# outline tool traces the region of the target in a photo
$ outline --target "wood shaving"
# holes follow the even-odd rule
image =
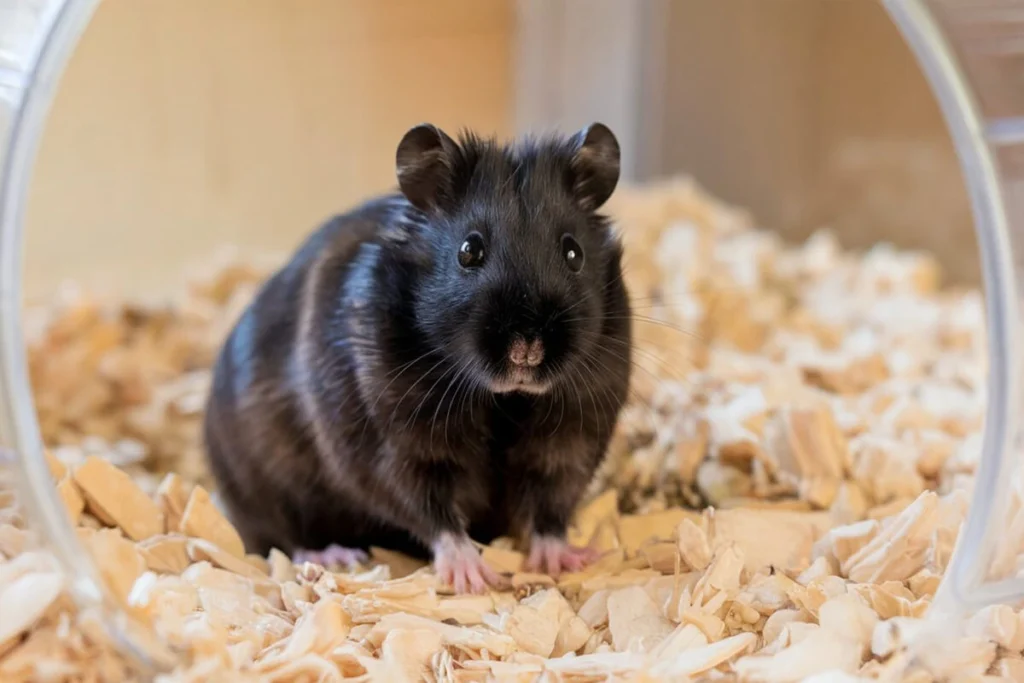
[[[157,306],[65,295],[33,312],[41,321],[30,341],[30,369],[54,487],[113,594],[162,640],[181,650],[180,664],[159,681],[657,681],[853,681],[1024,680],[1024,614],[1009,606],[987,607],[912,657],[911,642],[920,637],[965,515],[979,453],[985,391],[983,310],[978,292],[941,290],[932,258],[881,246],[861,255],[843,251],[826,231],[795,247],[753,227],[749,215],[715,201],[690,180],[679,180],[619,191],[609,207],[626,241],[628,285],[638,301],[637,343],[646,350],[606,461],[570,525],[569,540],[604,552],[594,566],[555,578],[523,571],[523,550],[505,538],[481,549],[486,562],[509,578],[507,587],[482,596],[452,596],[422,561],[375,547],[366,566],[339,573],[311,564],[296,566],[279,550],[264,558],[246,555],[239,536],[212,501],[213,482],[203,463],[200,421],[213,356],[229,327],[269,270],[227,257],[170,303]],[[99,613],[76,606],[51,554],[37,545],[7,484],[0,483],[0,679],[6,681],[139,680],[103,630]],[[1017,575],[1021,547],[1007,544],[991,571],[998,578]],[[1024,496],[1013,498],[1007,535],[1024,530]]]

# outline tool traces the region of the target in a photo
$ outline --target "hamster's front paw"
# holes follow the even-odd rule
[[[367,553],[363,550],[344,547],[332,544],[319,551],[301,550],[296,551],[293,557],[293,563],[298,564],[309,562],[328,568],[333,566],[340,565],[351,568],[369,559]]]
[[[564,571],[579,571],[597,559],[601,554],[597,551],[588,547],[581,548],[569,545],[565,539],[549,536],[538,535],[533,537],[527,566],[530,570],[545,572],[552,576],[557,576]]]
[[[501,579],[483,560],[479,552],[468,537],[445,533],[433,544],[434,565],[436,573],[447,584],[453,587],[456,593],[463,594],[469,592],[480,594],[486,592],[489,587],[498,585]]]

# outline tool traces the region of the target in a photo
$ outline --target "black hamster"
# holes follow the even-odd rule
[[[398,194],[377,198],[328,221],[303,244],[289,263],[267,281],[225,342],[217,361],[203,429],[209,460],[228,511],[251,552],[267,553],[271,547],[321,562],[354,560],[371,544],[432,558],[438,573],[458,591],[481,591],[497,580],[470,539],[485,543],[502,534],[530,540],[529,567],[554,573],[578,569],[594,557],[589,550],[570,547],[564,538],[570,517],[604,455],[628,389],[631,366],[631,313],[621,268],[622,246],[600,209],[619,181],[619,145],[609,128],[596,122],[575,135],[528,139],[507,146],[466,133],[456,141],[431,124],[407,131],[397,149]]]

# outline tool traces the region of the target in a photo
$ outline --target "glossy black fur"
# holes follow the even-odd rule
[[[631,345],[630,311],[621,271],[621,247],[605,220],[581,200],[572,139],[529,141],[510,147],[466,136],[451,152],[450,173],[433,209],[422,211],[401,195],[379,198],[327,222],[265,286],[229,336],[218,360],[204,428],[208,453],[222,496],[250,551],[318,549],[332,543],[351,547],[384,546],[422,555],[440,532],[465,530],[482,543],[498,535],[564,534],[569,518],[602,458],[628,389]],[[539,333],[547,353],[540,373],[553,387],[545,394],[493,393],[488,384],[504,371],[510,334]],[[480,270],[461,269],[456,254],[467,233],[475,229],[485,237],[488,258]],[[568,232],[582,245],[586,262],[578,275],[566,268],[560,240]]]

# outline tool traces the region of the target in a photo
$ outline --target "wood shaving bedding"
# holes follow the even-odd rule
[[[906,650],[910,638],[926,629],[925,612],[936,593],[967,507],[984,409],[984,335],[981,299],[976,291],[940,291],[937,265],[929,256],[880,246],[864,254],[845,253],[826,231],[793,248],[754,228],[747,214],[718,203],[687,179],[619,191],[610,208],[627,242],[626,276],[636,305],[637,378],[606,463],[573,521],[569,539],[605,551],[601,559],[582,571],[557,577],[522,572],[523,553],[503,539],[482,550],[490,566],[509,577],[508,588],[485,596],[453,596],[420,561],[375,548],[367,565],[346,571],[245,554],[237,533],[218,508],[199,444],[200,414],[216,347],[268,270],[228,258],[161,306],[105,302],[70,294],[33,312],[30,365],[52,478],[85,546],[125,607],[183,653],[180,666],[160,681],[688,681],[1024,680],[1024,613],[1006,605],[985,608],[965,622],[963,632],[916,658]],[[0,490],[0,681],[136,680],[90,612],[77,610],[53,559],[26,530],[14,497]],[[995,571],[1016,575],[1020,547],[1010,542]],[[1019,496],[1007,529],[1024,525]]]

